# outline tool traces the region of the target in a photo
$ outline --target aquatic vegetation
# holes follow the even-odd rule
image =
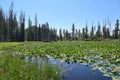
[[[42,61],[41,63],[41,60],[37,60],[37,63],[34,63],[30,60],[25,60],[23,56],[20,54],[16,52],[15,53],[11,52],[13,51],[9,52],[5,50],[6,51],[1,51],[0,54],[0,79],[3,80],[59,80],[60,71],[60,67],[56,65],[57,66],[54,66],[50,63],[49,62],[45,62],[44,66]],[[12,45],[11,47],[13,47]]]
[[[93,67],[94,71],[95,69],[99,69],[100,71],[104,73],[105,76],[109,76],[113,78],[114,79],[119,80],[120,72],[120,68],[119,70],[120,64],[120,42],[118,41],[85,41],[65,41],[61,42],[57,41],[59,42],[27,42],[20,44],[16,46],[8,47],[1,50],[2,51],[6,52],[8,54],[16,56],[21,56],[23,59],[26,56],[32,57],[33,56],[37,57],[37,56],[41,57],[45,59],[51,58],[56,59],[63,61],[64,61],[70,64],[74,63],[81,64],[89,64]]]
[[[58,80],[59,78],[60,68],[58,66],[54,66],[54,67],[49,63],[45,63],[43,66],[42,62],[37,63],[39,64],[32,63],[29,61],[25,62],[25,60],[21,60],[20,57],[16,56],[11,56],[8,54],[3,53],[5,54],[1,56],[0,59],[0,79],[3,80]]]

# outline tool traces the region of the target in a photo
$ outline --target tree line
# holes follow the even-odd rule
[[[106,24],[106,22],[102,27],[98,21],[98,23],[97,27],[93,25],[92,25],[90,30],[89,31],[87,23],[86,22],[86,26],[80,30],[75,28],[75,24],[73,23],[71,27],[71,31],[69,31],[65,29],[59,29],[51,28],[48,23],[49,22],[44,23],[40,25],[40,23],[38,26],[37,14],[35,14],[35,23],[33,24],[29,16],[28,22],[28,26],[29,27],[25,28],[25,13],[21,11],[19,18],[19,20],[17,20],[17,18],[16,14],[13,9],[13,3],[12,3],[9,9],[9,11],[8,15],[5,14],[2,8],[0,8],[0,40],[1,42],[6,41],[54,41],[61,40],[59,41],[68,40],[96,40],[113,39],[118,39],[120,38],[119,19],[117,19],[113,30],[111,33],[110,26],[111,26],[110,23]]]

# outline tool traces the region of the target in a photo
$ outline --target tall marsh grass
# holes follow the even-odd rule
[[[0,80],[59,80],[59,78],[60,68],[57,66],[52,66],[49,62],[44,64],[44,66],[41,62],[39,65],[39,66],[36,64],[34,64],[29,61],[26,63],[24,59],[19,58],[19,56],[12,56],[4,52],[5,53],[0,53],[1,54],[0,59]]]

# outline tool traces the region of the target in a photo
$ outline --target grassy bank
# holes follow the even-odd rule
[[[32,63],[31,60],[28,60],[27,63],[22,55],[23,58],[21,60],[21,56],[17,54],[18,55],[10,55],[12,54],[16,54],[16,52],[19,48],[17,47],[22,46],[23,46],[29,43],[23,42],[3,42],[5,43],[0,43],[0,80],[59,80],[60,68],[60,67],[56,65],[57,66],[54,66],[50,63],[49,62],[45,62],[44,66],[43,64],[44,63],[39,61],[36,63]],[[13,49],[14,49],[14,51],[10,51]]]

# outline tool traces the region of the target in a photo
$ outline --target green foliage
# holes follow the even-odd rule
[[[4,47],[0,49],[2,53],[3,52],[5,51],[5,52],[11,55],[18,56],[18,55],[23,57],[28,56],[35,56],[35,57],[39,56],[46,59],[46,58],[53,57],[51,58],[62,60],[69,63],[73,63],[74,62],[80,64],[89,64],[94,67],[92,68],[95,69],[100,69],[103,73],[107,75],[111,75],[111,77],[115,78],[119,78],[118,74],[119,75],[120,74],[119,71],[116,70],[117,66],[118,68],[120,64],[120,45],[119,46],[120,42],[117,40],[113,41],[79,41],[71,41],[53,42],[24,42],[24,44],[22,43],[19,45],[8,47]],[[7,59],[7,57],[5,58],[0,58],[0,59],[7,60],[9,61],[4,61],[5,62],[11,61],[12,59],[9,60],[9,56]],[[56,70],[54,71],[58,71],[57,70],[55,67],[53,70],[53,73],[55,68]],[[28,76],[32,74],[33,73],[29,73]],[[48,74],[48,76],[51,76],[51,74]],[[14,61],[14,57],[12,57],[13,59]],[[13,66],[14,64],[13,62],[13,64],[11,63]],[[49,70],[47,67],[46,70],[47,68],[49,72]],[[34,66],[31,64],[30,64],[30,65]],[[31,69],[30,67],[29,71]],[[30,76],[31,78],[33,77],[31,76]],[[16,61],[18,61],[17,59]],[[35,68],[36,70],[36,67]],[[116,74],[118,75],[115,75]]]
[[[39,63],[39,66],[36,65],[30,62],[25,62],[25,60],[21,60],[20,57],[16,56],[10,56],[10,55],[6,53],[2,53],[0,59],[0,79],[3,80],[59,80],[59,74],[58,70],[60,69],[53,67],[50,63],[46,63],[44,66],[42,63]]]
[[[0,42],[0,50],[3,49],[13,46],[16,46],[24,43],[26,42]]]
[[[25,47],[25,45],[29,44],[26,42],[27,43],[23,42],[25,43],[11,42],[13,43],[0,43],[0,79],[3,80],[59,80],[60,70],[61,70],[59,66],[58,65],[54,66],[49,62],[45,62],[45,63],[44,65],[42,61],[38,61],[37,65],[36,63],[33,63],[29,60],[26,62],[24,59],[25,56],[22,56],[20,53],[23,51],[25,51],[25,49],[23,50],[19,48],[18,48],[18,46]],[[35,51],[33,50],[31,50],[31,57],[33,53],[33,57],[35,55]],[[17,48],[14,49],[14,47],[17,47]],[[38,49],[35,50],[39,51]],[[36,54],[38,54],[37,52]],[[15,50],[16,49],[18,50]],[[20,52],[17,52],[18,51]]]

